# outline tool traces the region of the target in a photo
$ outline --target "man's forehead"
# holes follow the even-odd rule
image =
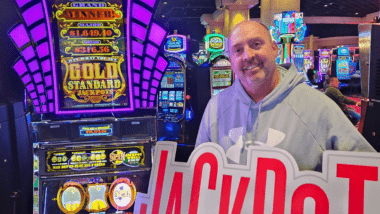
[[[234,27],[230,35],[230,36],[229,40],[231,45],[235,45],[233,44],[239,41],[236,40],[240,40],[240,38],[245,36],[248,35],[251,37],[255,37],[259,38],[262,37],[262,38],[270,36],[269,31],[263,26],[260,23],[256,22],[249,21],[245,21],[238,24],[238,25]]]

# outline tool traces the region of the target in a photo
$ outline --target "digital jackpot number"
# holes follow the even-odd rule
[[[112,51],[110,47],[111,46],[98,45],[100,46],[84,46],[74,47],[73,52],[73,53],[78,54],[87,54],[104,53],[111,53]]]
[[[71,38],[91,37],[110,37],[114,35],[115,35],[111,29],[90,29],[92,30],[86,29],[72,29],[68,31],[68,36]]]

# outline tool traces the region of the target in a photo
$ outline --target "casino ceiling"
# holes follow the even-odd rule
[[[195,31],[202,31],[203,35],[205,32],[204,28],[200,23],[200,16],[203,14],[210,14],[216,11],[216,7],[215,0],[160,0],[160,1],[155,14],[155,19],[161,23],[172,32],[176,28],[180,34],[190,35],[195,38],[199,37]],[[305,17],[312,16],[327,16],[350,17],[364,17],[368,14],[380,11],[380,4],[379,0],[301,0],[301,12],[303,12]],[[250,9],[250,18],[260,18],[260,0],[258,5]],[[314,26],[312,30],[319,31],[319,27]],[[344,29],[351,28],[348,26],[340,26]]]

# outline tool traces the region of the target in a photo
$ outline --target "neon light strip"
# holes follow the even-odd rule
[[[78,110],[60,111],[59,106],[58,100],[58,96],[57,79],[54,53],[53,49],[52,36],[51,38],[52,33],[49,22],[48,10],[46,0],[42,0],[45,12],[45,16],[47,24],[49,38],[52,62],[51,63],[53,72],[54,86],[54,97],[55,95],[54,101],[55,107],[54,109],[56,114],[67,114],[88,113],[111,112],[126,111],[130,111],[134,110],[134,104],[132,94],[132,84],[131,65],[130,52],[128,47],[130,47],[130,8],[131,2],[130,0],[126,1],[127,3],[127,21],[126,19],[127,33],[128,36],[126,40],[127,49],[126,47],[127,53],[128,63],[127,67],[129,78],[129,101],[131,106],[130,108],[110,109],[104,109],[82,110]]]
[[[54,93],[55,97],[54,101],[55,107],[55,112],[58,112],[58,96],[57,81],[56,72],[55,59],[53,47],[52,38],[52,32],[50,27],[50,23],[48,14],[48,10],[46,2],[48,0],[42,0],[43,5],[44,9],[46,22],[48,33],[48,39],[50,47],[51,63],[51,68],[53,73],[54,85]]]

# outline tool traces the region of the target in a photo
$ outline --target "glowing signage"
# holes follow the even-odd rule
[[[274,25],[269,28],[273,39],[278,43],[281,43],[281,36],[292,35],[293,38],[294,36],[294,42],[297,43],[303,41],[306,30],[306,26],[304,23],[303,18],[303,14],[302,12],[290,11],[285,11],[281,13],[279,13],[274,15]]]
[[[223,52],[225,48],[225,39],[223,35],[219,34],[209,34],[204,37],[205,45],[205,47],[208,52]]]
[[[329,57],[330,55],[330,50],[328,49],[320,49],[319,52],[319,56],[322,57]]]
[[[79,133],[80,137],[88,137],[105,136],[112,136],[113,134],[113,125],[111,124],[99,124],[97,125],[93,125],[79,126]]]
[[[337,52],[338,56],[348,56],[349,54],[349,49],[346,47],[340,47],[342,48],[338,48]]]
[[[57,80],[61,90],[59,90],[57,99],[59,99],[58,106],[61,113],[68,112],[77,113],[81,110],[103,110],[112,108],[128,110],[132,108],[132,96],[129,89],[130,82],[130,78],[128,74],[126,56],[126,45],[129,35],[125,35],[125,16],[123,5],[119,1],[113,0],[105,2],[73,2],[66,0],[52,0],[53,18],[53,22],[56,38],[56,47],[59,51],[57,55],[60,60],[59,68],[57,74]],[[83,135],[94,134],[101,135],[102,133],[88,130],[89,133]]]
[[[165,52],[174,53],[181,53],[186,52],[187,48],[186,42],[187,44],[187,40],[186,36],[182,35],[169,35],[164,46],[164,48]]]
[[[59,151],[48,151],[46,158],[46,168],[47,172],[80,171],[85,171],[97,169],[113,169],[123,167],[136,167],[145,166],[145,154],[143,146],[129,146],[127,147],[110,148],[100,149],[85,149],[81,150]]]
[[[304,50],[304,54],[303,52],[304,56],[304,58],[307,58],[311,56],[311,50]]]

